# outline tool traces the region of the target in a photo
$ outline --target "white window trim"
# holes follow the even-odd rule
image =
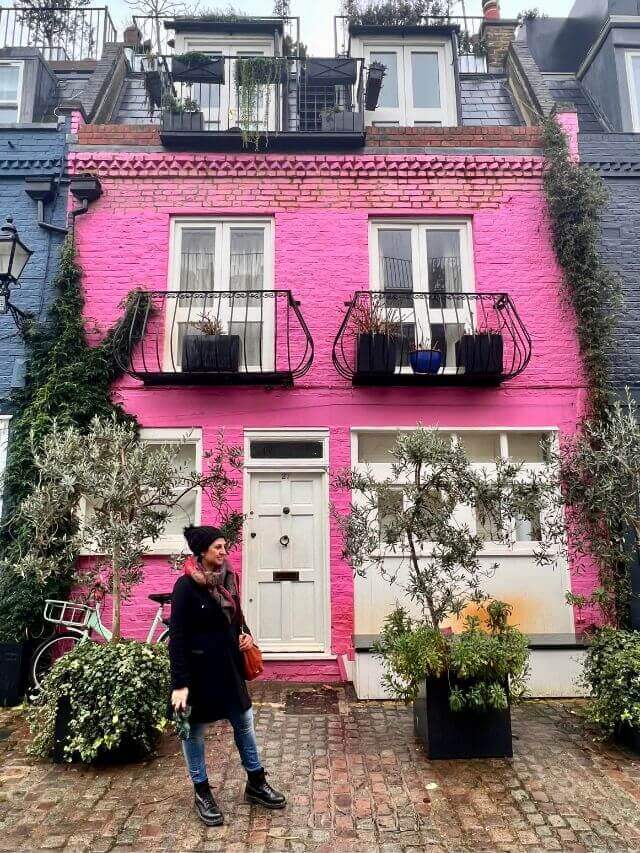
[[[202,473],[202,432],[201,428],[187,429],[161,428],[142,428],[139,432],[140,441],[146,444],[177,444],[183,442],[195,445],[196,451],[195,465],[198,473]],[[181,535],[164,535],[155,541],[148,543],[147,555],[169,555],[183,553],[186,549],[185,538]],[[197,488],[194,525],[200,524],[202,507],[202,497],[201,490]],[[79,509],[79,519],[81,525],[86,512],[86,500],[82,498]],[[83,548],[80,553],[81,556],[101,556],[91,549]]]
[[[507,437],[511,434],[543,433],[550,436],[552,445],[556,450],[559,445],[559,433],[557,427],[534,426],[520,427],[452,427],[437,424],[439,431],[455,436],[466,433],[488,433],[500,435],[500,444],[502,459],[507,457]],[[382,480],[392,477],[392,463],[368,462],[359,462],[358,443],[360,433],[370,433],[391,434],[415,431],[416,425],[392,427],[351,427],[351,449],[352,467],[360,471],[370,471]],[[533,557],[540,543],[535,542],[515,542],[511,545],[502,543],[486,542],[480,556],[486,558],[513,556],[514,557]],[[467,523],[471,530],[475,530],[475,514],[471,508],[462,506],[455,511],[455,516],[458,521]],[[544,471],[546,463],[526,463],[522,471]],[[395,554],[386,554],[389,559],[405,558],[409,552],[399,551]],[[477,468],[491,468],[493,463],[471,463]],[[427,556],[431,549],[427,548],[422,553]],[[543,515],[540,522],[544,526],[545,520]]]
[[[302,429],[279,429],[245,430],[244,435],[244,468],[249,471],[288,470],[305,471],[328,471],[329,463],[329,433],[327,429]],[[319,459],[297,459],[293,458],[279,459],[252,459],[250,453],[250,446],[252,441],[311,441],[322,442],[323,448],[323,456]]]
[[[632,120],[632,131],[637,133],[640,132],[640,93],[637,89],[633,69],[633,59],[640,59],[640,50],[627,50],[625,53],[625,59],[627,78],[627,89],[630,100],[630,108]]]
[[[2,516],[4,489],[4,474],[6,467],[8,447],[10,422],[11,420],[11,415],[0,415],[0,519]]]
[[[167,288],[171,292],[180,292],[182,234],[184,230],[209,230],[216,228],[214,264],[214,277],[217,287],[213,292],[228,292],[230,283],[228,273],[228,235],[232,227],[264,229],[263,291],[275,290],[275,271],[274,267],[275,247],[275,226],[273,217],[173,217],[170,226],[170,245]],[[173,310],[165,310],[165,325],[163,363],[167,372],[174,372],[174,361],[177,366],[177,359],[172,359],[171,348],[175,342],[171,327],[174,320]],[[266,357],[262,369],[269,370],[268,356],[275,356],[275,346],[271,347],[272,342],[270,337],[274,332],[267,323],[267,329],[262,333]],[[268,319],[268,312],[263,312],[262,318],[264,324]],[[170,309],[172,304],[168,303],[166,307]]]
[[[17,61],[6,61],[2,60],[0,63],[0,67],[17,67],[19,70],[17,92],[17,101],[4,101],[0,100],[0,107],[17,107],[17,116],[15,122],[8,122],[12,124],[20,122],[22,103],[22,95],[24,71],[24,63]]]
[[[458,126],[458,116],[452,40],[435,36],[415,37],[404,39],[392,36],[367,36],[361,40],[357,39],[352,40],[351,55],[356,58],[363,58],[368,65],[370,53],[391,52],[398,52],[398,66],[397,70],[399,107],[370,111],[365,114],[366,125],[406,127],[419,126],[425,121],[439,121],[441,126]],[[412,92],[407,92],[406,87],[411,77],[407,68],[405,47],[409,50],[419,50],[438,53],[440,86],[441,108],[426,111],[435,114],[432,118],[421,118],[420,113],[426,110],[412,107]]]

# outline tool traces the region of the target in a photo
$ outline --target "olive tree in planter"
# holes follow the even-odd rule
[[[34,574],[45,580],[52,568],[42,556],[46,543],[58,533],[58,519],[75,512],[78,521],[74,534],[66,534],[61,547],[67,548],[70,564],[81,550],[93,552],[92,568],[80,571],[77,582],[90,588],[98,578],[112,596],[112,643],[87,650],[80,644],[54,666],[32,710],[30,722],[36,753],[47,756],[53,751],[56,719],[67,759],[77,756],[87,762],[123,748],[128,751],[149,751],[164,720],[168,690],[165,655],[143,644],[121,640],[121,605],[144,575],[143,556],[162,534],[172,509],[188,493],[199,488],[209,497],[221,525],[225,525],[232,540],[237,539],[243,517],[231,509],[226,499],[235,482],[233,472],[241,466],[238,450],[220,445],[207,458],[208,471],[203,475],[179,469],[176,460],[181,445],[149,446],[141,442],[133,425],[112,420],[94,420],[87,435],[74,428],[53,430],[35,457],[41,481],[19,510],[35,530],[32,546],[17,568],[23,574]],[[98,682],[109,686],[109,700],[105,702],[104,690],[95,690]]]
[[[526,639],[514,628],[507,626],[508,606],[495,602],[487,606],[488,630],[483,630],[477,618],[467,619],[463,633],[449,636],[444,632],[446,621],[463,616],[469,604],[479,607],[488,604],[482,583],[498,566],[485,564],[482,559],[483,539],[460,519],[460,507],[471,507],[492,529],[492,539],[510,545],[514,539],[513,519],[544,516],[544,533],[536,554],[539,564],[555,562],[561,549],[563,522],[555,472],[551,468],[545,473],[524,472],[522,463],[498,459],[490,467],[471,465],[462,446],[434,429],[419,428],[399,436],[391,453],[392,476],[380,482],[371,472],[351,471],[338,475],[337,485],[353,492],[349,513],[337,516],[343,533],[344,555],[358,575],[377,568],[389,582],[397,585],[420,612],[418,620],[410,620],[401,608],[392,614],[385,628],[379,649],[386,673],[385,683],[392,696],[414,701],[415,725],[432,758],[485,757],[511,755],[510,691],[521,684],[527,660]],[[399,573],[404,566],[407,570],[404,581]]]

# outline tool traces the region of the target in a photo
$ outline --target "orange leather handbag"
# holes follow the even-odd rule
[[[249,649],[243,652],[244,672],[245,681],[251,681],[257,678],[264,670],[262,654],[259,648],[254,642],[253,646]]]

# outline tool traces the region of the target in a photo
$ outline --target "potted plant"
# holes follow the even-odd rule
[[[236,335],[225,334],[223,325],[218,318],[211,318],[204,313],[200,321],[189,323],[191,327],[199,331],[200,335],[188,334],[184,335],[182,347],[182,372],[218,372],[233,373],[238,372],[240,355],[240,336]]]
[[[526,642],[519,632],[507,626],[509,606],[490,603],[482,584],[496,571],[495,562],[481,559],[485,541],[469,525],[459,523],[455,513],[462,504],[491,521],[497,541],[513,546],[516,517],[545,517],[537,558],[541,564],[556,564],[564,530],[556,468],[525,472],[524,464],[498,458],[491,467],[471,465],[462,445],[434,429],[420,427],[399,436],[391,452],[391,475],[382,481],[370,471],[355,470],[338,474],[336,485],[351,492],[351,504],[346,515],[334,511],[343,536],[343,553],[356,574],[363,576],[375,568],[417,609],[414,621],[396,610],[382,634],[379,651],[383,661],[385,683],[391,696],[414,702],[415,727],[431,758],[485,757],[511,754],[509,704],[520,691],[526,671]],[[484,628],[477,618],[465,619],[472,605],[475,613],[486,604],[487,624]],[[462,622],[464,630],[457,636],[448,633]],[[384,507],[384,518],[380,518],[379,507]]]
[[[614,736],[622,743],[640,754],[640,632],[622,630],[609,627],[597,631],[589,648],[581,680],[589,690],[592,697],[587,709],[587,720],[599,730],[603,737]]]
[[[386,67],[382,62],[375,61],[370,64],[367,76],[365,91],[365,109],[368,111],[374,111],[377,107],[383,81],[386,71]]]
[[[321,132],[362,133],[364,130],[364,114],[336,106],[320,111],[321,125]]]
[[[307,57],[303,67],[303,74],[306,81],[309,85],[345,85],[350,86],[356,83],[357,77],[357,60],[349,58],[327,58]]]
[[[157,58],[154,53],[148,53],[142,57],[142,66],[145,77],[145,89],[147,94],[147,98],[151,113],[156,108],[160,107],[162,103],[162,80]]]
[[[191,83],[195,82],[215,84],[223,84],[225,79],[225,59],[221,56],[212,56],[199,52],[191,51],[172,57],[172,78],[176,81]]]
[[[194,100],[189,98],[179,98],[172,94],[166,94],[162,100],[163,112],[162,117],[164,131],[180,131],[199,132],[203,130],[203,113],[200,111],[198,103]]]
[[[396,370],[398,354],[398,340],[391,332],[391,328],[384,317],[381,305],[372,298],[370,302],[359,299],[352,312],[351,322],[354,328],[356,339],[356,372],[363,374],[393,374]]]
[[[458,368],[463,368],[466,374],[475,375],[500,375],[503,371],[503,358],[504,346],[502,334],[497,330],[488,329],[465,333],[456,344],[456,361]]]
[[[414,373],[419,374],[436,374],[440,371],[444,360],[440,342],[436,340],[428,342],[423,342],[411,343],[409,359],[411,367]]]

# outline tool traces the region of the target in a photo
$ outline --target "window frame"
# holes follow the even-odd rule
[[[0,518],[2,515],[4,492],[4,476],[6,468],[8,450],[11,415],[0,415]]]
[[[558,449],[559,435],[558,428],[545,426],[511,427],[454,427],[437,425],[441,432],[451,435],[453,441],[466,433],[481,433],[498,435],[501,457],[508,458],[508,436],[514,434],[540,433],[548,435],[553,448]],[[391,463],[359,461],[359,445],[360,435],[364,433],[394,434],[415,431],[416,427],[377,427],[360,426],[351,428],[351,439],[352,467],[362,472],[369,471],[382,480],[392,477]],[[516,557],[533,557],[540,543],[536,540],[527,542],[514,541],[512,545],[491,541],[486,541],[479,557],[486,558],[515,556]],[[468,505],[460,505],[455,510],[454,517],[458,523],[466,523],[472,532],[476,531],[475,510]],[[390,559],[407,558],[409,551],[400,548],[395,554],[378,551],[376,556],[384,555]],[[526,463],[523,472],[543,471],[546,466],[544,462]],[[471,462],[472,466],[476,469],[493,467],[491,462]],[[428,547],[421,551],[421,556],[428,556],[432,551]],[[545,524],[544,514],[541,514],[540,524],[543,529]],[[379,522],[376,516],[376,524],[379,530]],[[515,520],[511,520],[511,524],[515,525]]]
[[[233,228],[262,229],[264,234],[263,277],[262,291],[275,291],[275,223],[273,217],[250,217],[202,216],[198,217],[173,217],[171,221],[167,290],[173,293],[180,293],[182,250],[182,235],[185,230],[215,230],[214,269],[214,288],[210,293],[230,293],[230,235]],[[163,363],[167,372],[182,371],[181,360],[178,353],[171,351],[178,344],[178,336],[172,328],[175,322],[179,322],[169,300],[165,312],[165,327],[163,351]],[[274,298],[274,316],[263,310],[260,315],[263,323],[262,340],[263,354],[261,371],[269,371],[275,361],[275,313],[276,307]],[[224,289],[215,285],[225,283]]]
[[[633,66],[633,59],[640,59],[640,49],[630,49],[625,51],[625,65],[627,77],[627,91],[630,102],[630,108],[632,124],[632,132],[636,133],[640,133],[640,92],[636,84]]]
[[[4,122],[0,121],[0,124],[16,124],[20,123],[21,114],[24,74],[24,62],[13,60],[0,60],[0,67],[18,67],[18,81],[16,97],[16,101],[6,101],[0,100],[0,108],[15,107],[17,111],[15,122]]]
[[[195,445],[195,469],[198,473],[202,472],[203,449],[202,444],[202,428],[185,429],[165,428],[142,428],[138,431],[141,443],[161,445],[185,443]],[[165,534],[153,542],[149,542],[145,555],[151,556],[164,555],[170,555],[185,552],[186,543],[182,535]],[[202,504],[202,490],[197,488],[196,493],[194,525],[198,526],[201,522]],[[83,497],[80,502],[78,513],[79,522],[82,526],[87,510],[87,499]],[[94,557],[103,555],[88,548],[82,548],[80,556]]]

